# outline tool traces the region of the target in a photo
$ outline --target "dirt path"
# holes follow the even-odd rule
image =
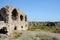
[[[55,37],[59,40],[60,40],[60,34],[56,33],[47,32],[43,31],[25,31],[24,30],[23,35],[29,34],[34,35],[39,33],[45,35],[52,36],[50,37]]]
[[[43,31],[40,31],[40,33],[44,34],[49,36],[58,38],[58,40],[60,40],[60,34],[56,33],[47,32]]]

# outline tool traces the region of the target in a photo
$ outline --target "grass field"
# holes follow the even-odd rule
[[[54,26],[31,26],[27,29],[32,31],[39,30],[50,31],[51,32],[60,33],[60,27]]]

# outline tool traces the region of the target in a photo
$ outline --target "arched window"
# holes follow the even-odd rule
[[[24,16],[20,15],[20,19],[22,22],[23,18],[23,17]]]
[[[4,21],[4,19],[2,15],[0,13],[0,21]]]
[[[15,20],[17,19],[18,13],[16,9],[15,8],[12,12],[12,19]]]
[[[7,17],[8,19],[8,14],[6,13],[8,10],[4,8],[3,7],[0,11],[2,12],[0,15],[0,21],[4,21],[6,24],[8,21]]]
[[[25,14],[25,21],[27,21],[27,16]]]
[[[15,26],[14,30],[17,30],[17,27]]]
[[[20,27],[23,28],[23,26]]]

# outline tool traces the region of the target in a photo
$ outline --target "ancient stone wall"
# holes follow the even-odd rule
[[[28,28],[28,26],[27,15],[22,12],[21,10],[14,8],[11,6],[6,6],[0,9],[0,21],[4,21],[2,22],[4,23],[0,22],[2,23],[0,26],[0,28],[3,27],[4,24],[7,29],[8,33],[9,34],[13,32],[11,31],[19,30],[17,31],[23,30],[27,30]]]

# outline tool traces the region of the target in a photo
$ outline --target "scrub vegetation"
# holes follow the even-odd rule
[[[56,33],[60,33],[60,27],[58,23],[59,22],[29,22],[29,26],[28,30],[32,31],[41,30],[48,31]]]

